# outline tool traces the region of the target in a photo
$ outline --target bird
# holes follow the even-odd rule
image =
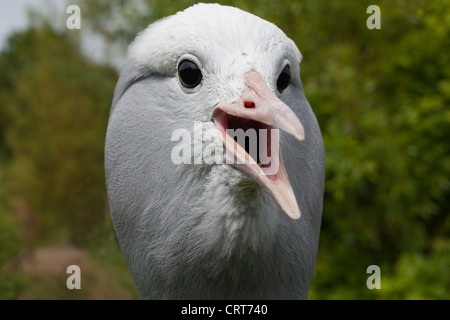
[[[314,273],[321,227],[325,176],[325,156],[320,127],[314,112],[305,95],[300,77],[302,55],[294,42],[276,25],[237,7],[199,3],[152,23],[138,34],[130,44],[115,88],[106,131],[104,164],[107,195],[115,235],[141,299],[236,299],[243,300],[266,299],[307,299]],[[245,135],[243,143],[238,133],[251,130],[257,135]],[[256,146],[257,154],[250,152],[251,144]],[[271,162],[263,160],[264,149]]]

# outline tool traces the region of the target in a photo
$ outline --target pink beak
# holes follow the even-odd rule
[[[224,146],[226,161],[252,178],[265,188],[285,213],[294,220],[300,218],[300,210],[282,161],[279,146],[278,128],[294,136],[300,141],[304,140],[304,130],[302,124],[292,110],[277,97],[267,85],[260,74],[255,71],[248,71],[244,76],[244,89],[240,97],[236,101],[226,104],[218,104],[214,110],[213,115],[214,122]],[[246,129],[265,129],[267,133],[267,141],[261,142],[264,136],[259,134],[259,151],[270,155],[270,165],[258,163],[250,155],[247,151],[228,134],[226,130],[238,128]]]

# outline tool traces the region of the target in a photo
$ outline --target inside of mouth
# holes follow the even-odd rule
[[[238,139],[238,135],[234,135],[234,139],[253,159],[261,167],[270,167],[270,162],[264,161],[262,160],[261,156],[270,157],[271,153],[270,145],[271,141],[271,127],[258,121],[248,119],[229,115],[228,120],[227,129],[232,130],[236,133],[239,128],[243,130],[245,139]],[[256,135],[256,140],[251,138],[252,130]],[[251,149],[256,150],[256,155],[250,151]],[[267,130],[264,132],[261,130],[263,129]],[[253,145],[250,144],[257,144]]]
[[[215,116],[215,121],[218,122],[225,134],[231,134],[235,142],[241,146],[247,153],[261,168],[270,167],[271,164],[269,160],[271,156],[271,130],[274,128],[269,125],[253,120],[232,115],[221,111],[220,114]],[[238,129],[242,129],[243,130],[239,133]],[[256,134],[256,140],[254,138]],[[238,138],[241,133],[242,135]]]

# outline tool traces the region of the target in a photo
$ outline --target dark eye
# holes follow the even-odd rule
[[[277,88],[280,93],[282,93],[288,86],[290,82],[291,78],[291,74],[289,65],[286,65],[280,74],[277,81]]]
[[[179,63],[178,68],[178,70],[179,78],[183,86],[187,88],[193,88],[200,84],[200,83],[202,79],[202,74],[200,70],[197,65],[193,62],[189,60],[183,60]]]

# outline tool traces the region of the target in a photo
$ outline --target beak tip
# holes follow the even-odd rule
[[[291,124],[287,126],[280,126],[280,129],[284,130],[288,133],[295,137],[299,142],[304,141],[305,137],[305,132],[303,126],[299,120],[297,119],[296,123]]]
[[[303,131],[302,132],[295,135],[295,138],[299,141],[304,141],[305,137],[305,135]]]
[[[298,220],[301,216],[301,214],[299,210],[297,211],[295,211],[287,212],[287,214],[290,218],[294,220]]]
[[[300,127],[298,131],[297,130],[297,134],[296,138],[300,141],[304,141],[305,137],[305,133],[303,125],[300,122]]]

